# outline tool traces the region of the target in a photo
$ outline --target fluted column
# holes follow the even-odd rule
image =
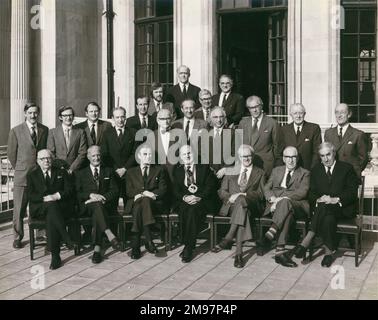
[[[23,109],[25,104],[30,98],[30,89],[29,85],[30,73],[29,37],[30,30],[29,19],[29,5],[30,1],[26,0],[12,0],[11,3],[12,7],[11,8],[11,128],[19,124],[24,121],[24,114]]]

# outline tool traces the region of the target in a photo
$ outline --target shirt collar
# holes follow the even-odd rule
[[[90,127],[91,129],[93,124],[94,124],[96,128],[98,124],[98,121],[94,122],[92,122],[88,119],[87,121],[89,129]]]
[[[72,125],[69,127],[63,124],[62,123],[62,127],[65,132],[67,129],[72,130]]]
[[[299,127],[300,131],[302,131],[303,125],[305,123],[303,123],[300,125],[298,125],[294,123],[294,127],[296,132],[298,127]]]
[[[184,85],[188,91],[188,89],[189,83],[184,84],[180,82],[179,84],[181,91],[183,91]]]
[[[347,124],[341,127],[342,126],[338,125],[337,126],[337,130],[339,133],[340,129],[341,128],[342,128],[342,133],[345,134],[345,133],[348,128],[350,124],[348,122]]]
[[[247,169],[247,173],[251,171],[253,167],[253,165],[249,166],[251,167],[247,167],[241,166],[240,174],[241,173],[246,169]]]
[[[333,164],[330,168],[331,173],[333,173],[336,162],[335,160]],[[327,172],[328,168],[329,167],[324,166],[326,172]]]
[[[36,130],[37,128],[37,122],[36,124],[32,124],[28,121],[25,121],[30,131],[31,131],[31,128],[33,125]]]
[[[93,174],[95,169],[96,168],[97,168],[99,174],[100,172],[100,167],[101,166],[95,167],[94,166],[90,164],[90,167]]]

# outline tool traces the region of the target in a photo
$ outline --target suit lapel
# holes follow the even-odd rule
[[[339,148],[347,142],[349,138],[352,134],[353,128],[349,125],[341,141],[340,146]]]
[[[252,168],[252,169],[249,179],[247,183],[247,189],[252,185],[253,185],[258,177],[257,171]]]
[[[72,127],[71,128],[70,133],[71,131],[70,137],[70,141],[68,150],[67,155],[71,151],[74,145],[74,141],[75,142],[79,132],[79,130],[77,130]]]
[[[302,129],[298,138],[297,143],[298,148],[304,141],[304,140],[308,133],[308,125],[307,127],[306,122],[304,122],[302,128]],[[294,123],[293,126],[293,132],[296,140],[296,134],[294,128]]]
[[[264,114],[261,121],[260,127],[256,133],[252,135],[253,146],[255,146],[256,145],[258,141],[265,129],[266,125],[266,117]]]
[[[63,128],[60,124],[59,128],[58,126],[56,132],[57,136],[57,140],[63,141],[62,142],[62,144],[65,150],[65,153],[68,154],[68,150],[66,144],[63,131]]]
[[[37,146],[39,145],[43,134],[43,130],[42,126],[38,123],[37,124]]]
[[[33,140],[32,140],[28,125],[27,125],[25,121],[23,127],[23,132],[26,139],[27,140],[28,140],[31,145],[34,145]]]
[[[96,141],[93,141],[91,135],[90,131],[87,120],[85,123],[85,127],[84,130],[86,134],[87,138],[88,136],[90,140],[91,140],[93,144],[96,144]],[[97,127],[99,131],[99,126],[97,126]]]
[[[292,186],[296,179],[297,180],[299,176],[299,168],[296,168],[293,173],[292,176],[292,177],[289,183],[288,188]]]

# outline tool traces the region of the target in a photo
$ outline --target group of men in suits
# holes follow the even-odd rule
[[[41,171],[51,171],[52,177],[58,175],[64,182],[56,190],[45,182],[46,188],[38,196],[39,202],[46,197],[51,202],[66,202],[70,205],[78,205],[80,214],[92,216],[92,227],[85,227],[84,238],[92,238],[95,248],[92,260],[95,264],[101,262],[101,239],[106,236],[114,249],[120,249],[119,241],[109,228],[107,216],[116,212],[119,196],[123,199],[126,212],[134,215],[132,250],[132,259],[141,258],[140,239],[144,234],[146,250],[154,254],[157,250],[152,240],[150,226],[154,224],[154,212],[168,212],[171,207],[179,213],[183,232],[184,249],[181,255],[183,263],[191,261],[200,224],[206,212],[219,213],[232,216],[230,230],[218,246],[219,250],[229,248],[236,237],[235,267],[243,266],[242,243],[252,237],[251,217],[257,215],[272,215],[273,224],[258,245],[258,253],[262,254],[277,237],[276,262],[286,266],[296,266],[285,252],[285,245],[292,220],[308,217],[310,212],[307,196],[321,193],[323,189],[311,192],[313,169],[327,167],[330,161],[328,154],[334,154],[332,166],[346,162],[353,166],[355,175],[359,178],[367,162],[367,148],[364,134],[349,124],[351,113],[346,103],[338,105],[335,111],[337,126],[326,131],[324,140],[330,144],[323,145],[319,126],[304,120],[306,112],[302,104],[294,104],[289,108],[293,122],[282,127],[263,112],[263,101],[257,96],[248,97],[245,102],[242,96],[232,91],[233,81],[229,75],[222,75],[219,80],[220,93],[214,96],[206,89],[201,89],[189,83],[190,69],[181,65],[177,70],[179,83],[170,89],[165,97],[161,83],[152,83],[150,96],[138,96],[136,103],[137,115],[127,118],[125,109],[121,107],[114,109],[112,115],[114,126],[99,119],[101,108],[96,102],[89,102],[85,108],[87,120],[74,126],[74,109],[68,106],[61,107],[57,113],[61,124],[50,130],[38,122],[39,106],[30,103],[25,106],[25,122],[10,131],[8,143],[8,157],[15,171],[14,190],[14,248],[22,248],[23,224],[27,204],[36,202],[29,188],[34,189],[42,180]],[[52,270],[61,265],[57,245],[59,236],[71,247],[71,241],[61,229],[62,219],[48,223],[48,236],[52,254]],[[319,232],[326,238],[327,249],[333,250],[332,222],[327,234],[322,234],[324,221],[331,220],[323,212],[315,222],[312,237]],[[68,211],[49,204],[33,212],[43,212],[48,218],[50,210]],[[332,191],[318,203],[334,204],[336,191]],[[242,144],[237,138],[236,129],[242,129]],[[249,117],[242,117],[246,108],[251,113]],[[297,251],[308,246],[308,238]],[[78,195],[76,201],[67,194]],[[41,160],[36,155],[42,150]],[[315,197],[310,198],[310,207]],[[204,132],[206,143],[202,142]]]

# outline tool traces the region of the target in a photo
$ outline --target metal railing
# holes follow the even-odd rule
[[[0,169],[1,182],[0,203],[0,221],[8,220],[12,213],[13,207],[13,184],[14,172],[12,168],[10,163],[7,158],[7,146],[0,146],[0,164],[1,162]]]

